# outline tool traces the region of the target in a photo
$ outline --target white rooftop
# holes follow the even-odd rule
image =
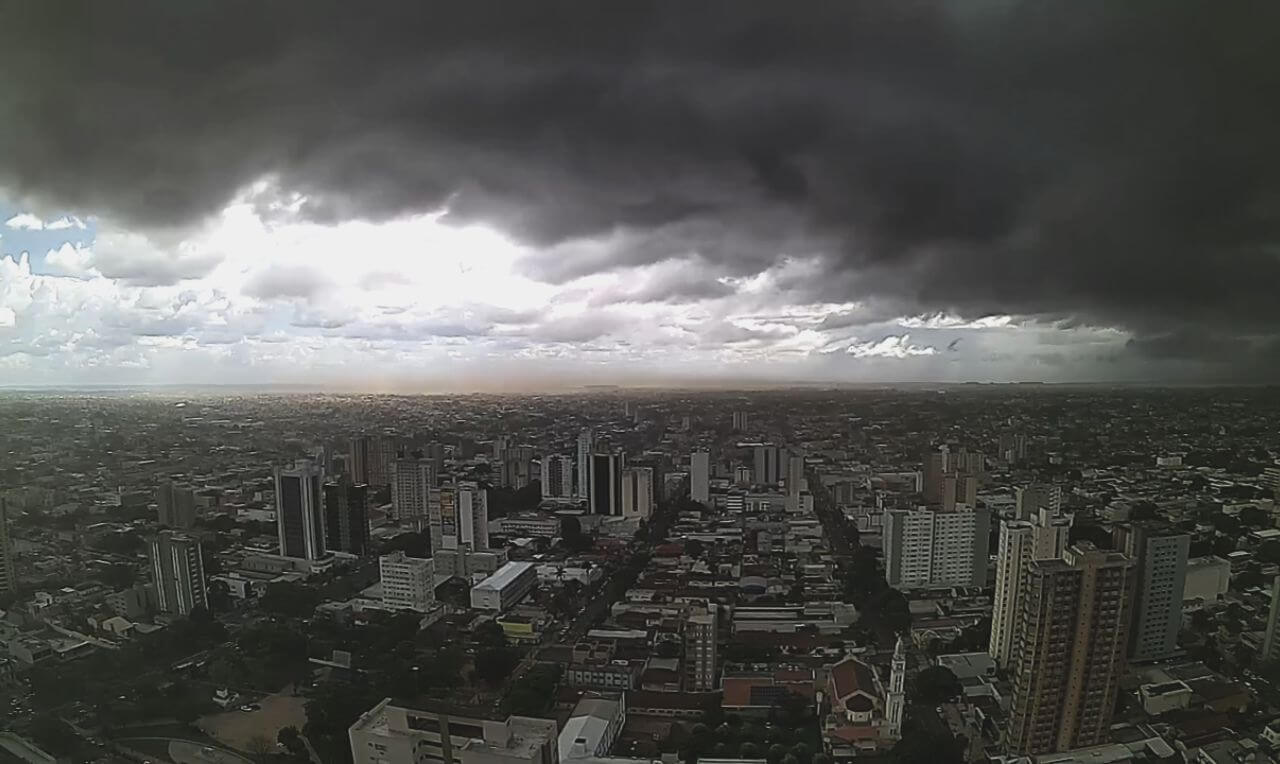
[[[500,590],[515,580],[526,571],[534,568],[535,563],[529,562],[509,562],[473,588],[489,590]]]

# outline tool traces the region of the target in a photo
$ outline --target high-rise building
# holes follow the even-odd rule
[[[488,490],[470,481],[446,485],[431,491],[430,530],[432,549],[452,550],[464,547],[477,551],[489,549],[488,530]]]
[[[1272,581],[1270,606],[1262,650],[1259,660],[1263,663],[1280,660],[1280,576],[1276,576]]]
[[[717,635],[718,613],[716,604],[709,604],[705,611],[697,612],[687,618],[685,626],[685,690],[693,692],[713,692],[717,686],[716,664],[717,660]]]
[[[395,462],[400,455],[400,443],[397,437],[390,435],[383,435],[373,438],[372,458],[369,469],[369,485],[377,487],[387,487],[391,485],[393,471]]]
[[[1018,463],[1026,459],[1027,453],[1027,439],[1024,433],[1007,430],[999,434],[998,443],[999,458],[1010,463]]]
[[[984,508],[958,506],[955,511],[945,512],[933,507],[920,507],[913,509],[886,509],[883,514],[883,546],[885,558],[886,579],[891,586],[904,589],[925,588],[945,588],[955,586],[984,586],[986,581],[990,524],[990,512]]]
[[[435,601],[434,584],[434,567],[432,559],[408,557],[402,550],[380,557],[380,575],[383,606],[390,609],[407,609],[422,612],[430,610]]]
[[[781,482],[781,466],[780,462],[781,450],[776,444],[761,444],[754,447],[753,460],[754,464],[753,475],[756,482],[763,485],[775,485]]]
[[[147,554],[159,611],[186,616],[197,606],[207,607],[207,593],[201,544],[197,538],[170,531],[164,531],[147,539]]]
[[[945,445],[936,450],[925,454],[923,469],[923,499],[928,504],[942,504],[945,490],[945,476],[952,471],[949,448]]]
[[[590,463],[591,457],[594,452],[594,436],[590,430],[584,428],[578,436],[576,453],[577,471],[576,479],[577,483],[577,495],[581,498],[590,500]]]
[[[1056,512],[1062,509],[1062,489],[1060,485],[1044,483],[1036,483],[1015,489],[1016,505],[1016,514],[1019,519],[1028,519],[1034,517],[1041,508]]]
[[[430,491],[436,484],[436,472],[433,462],[425,459],[400,458],[392,462],[391,489],[392,510],[395,519],[400,521],[413,520],[426,524],[429,514]]]
[[[943,479],[942,508],[946,511],[954,511],[958,505],[964,505],[970,507],[976,506],[977,496],[978,480],[976,476],[963,473],[948,473]]]
[[[361,436],[351,439],[349,449],[350,450],[348,468],[352,482],[356,484],[368,484],[370,480],[370,463],[374,457],[371,436]]]
[[[690,495],[693,501],[706,505],[710,503],[709,485],[710,471],[710,460],[708,451],[696,451],[691,454],[690,461]]]
[[[15,557],[9,533],[7,505],[5,497],[0,496],[0,595],[16,591],[18,583],[16,573]]]
[[[795,496],[805,489],[806,485],[804,456],[798,453],[793,453],[789,455],[787,463],[786,486],[789,495]]]
[[[541,491],[543,500],[567,500],[573,498],[573,463],[569,457],[557,454],[543,456],[541,464]]]
[[[300,460],[291,468],[275,468],[275,498],[280,555],[287,557],[309,560],[316,560],[324,556],[326,548],[325,544],[321,486],[323,482],[323,470],[308,460]]]
[[[370,535],[368,512],[368,486],[362,484],[358,485],[343,481],[326,483],[323,488],[326,548],[330,551],[338,551],[355,555],[363,555],[368,552]]]
[[[159,524],[169,528],[186,530],[194,527],[196,517],[194,489],[189,486],[178,486],[168,480],[156,487],[155,499]]]
[[[1122,530],[1123,543],[1121,548],[1136,564],[1136,583],[1130,639],[1130,658],[1135,661],[1153,661],[1170,657],[1178,651],[1177,638],[1181,624],[1183,595],[1190,543],[1190,536],[1158,523],[1136,522]]]
[[[733,411],[731,423],[733,431],[743,432],[749,429],[749,413],[746,411]]]
[[[652,467],[637,467],[633,466],[622,470],[622,492],[621,513],[624,517],[646,519],[651,516],[654,504],[654,471]]]
[[[1013,657],[1013,696],[1006,737],[1009,754],[1033,756],[1082,748],[1105,742],[1124,670],[1133,592],[1134,562],[1122,553],[1101,551],[1088,542],[1080,542],[1066,549],[1062,559],[1032,561],[1028,564]]]
[[[624,459],[620,452],[591,454],[589,461],[590,487],[589,507],[592,514],[616,516],[622,514],[622,483],[621,478]]]
[[[1001,522],[1000,529],[989,653],[1001,667],[1008,667],[1011,661],[1016,630],[1016,620],[1021,611],[1021,597],[1024,591],[1027,564],[1033,560],[1060,558],[1067,547],[1072,518],[1042,508],[1031,520],[1006,520]]]

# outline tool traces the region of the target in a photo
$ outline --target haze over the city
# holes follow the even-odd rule
[[[1256,382],[1273,380],[1280,361],[1278,218],[1280,5],[1189,3],[866,3],[783,4],[393,3],[125,3],[14,3],[0,10],[0,385],[295,384],[365,389],[518,390],[597,384],[751,385],[796,382]]]

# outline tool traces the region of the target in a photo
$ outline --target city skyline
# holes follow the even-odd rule
[[[1280,360],[1277,311],[1275,109],[1255,96],[1270,89],[1277,8],[1150,7],[944,3],[792,9],[591,8],[567,2],[547,12],[387,3],[374,15],[342,5],[321,9],[285,3],[233,12],[200,7],[10,8],[0,28],[0,85],[6,93],[0,155],[0,382],[6,385],[297,384],[348,390],[533,391],[594,384],[743,386],[800,383],[1044,382],[1251,383],[1275,379]]]

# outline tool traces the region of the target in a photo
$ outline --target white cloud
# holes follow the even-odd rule
[[[859,342],[855,341],[845,350],[847,354],[856,358],[866,358],[877,357],[903,359],[914,356],[922,356],[935,355],[938,351],[934,346],[925,346],[910,344],[910,334],[886,336],[878,341]]]
[[[73,228],[83,230],[87,228],[86,224],[79,218],[75,216],[67,216],[65,215],[45,225],[46,230],[64,230]]]
[[[1006,315],[990,315],[971,320],[967,320],[956,316],[939,313],[937,314],[905,317],[898,320],[898,324],[904,328],[919,329],[986,329],[1003,328],[1011,326],[1014,320],[1012,316]]]
[[[19,213],[6,221],[6,225],[10,228],[21,230],[43,230],[45,226],[41,218],[31,213]]]

